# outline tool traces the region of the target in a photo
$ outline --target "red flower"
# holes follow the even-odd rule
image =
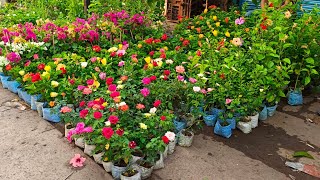
[[[111,93],[110,96],[110,97],[114,98],[120,96],[120,92],[115,91]]]
[[[153,51],[149,52],[150,57],[151,56],[154,56],[155,52],[156,51]]]
[[[154,81],[158,78],[154,75],[150,77],[151,82],[152,81]]]
[[[114,79],[112,78],[107,78],[106,80],[106,84],[109,85],[111,85],[113,83]]]
[[[166,41],[168,37],[167,36],[166,34],[163,34],[161,38],[161,40]]]
[[[166,54],[165,53],[161,53],[160,58],[165,59],[166,58]]]
[[[209,9],[216,9],[218,7],[216,5],[213,5],[209,6]]]
[[[115,108],[109,108],[110,113],[111,112],[114,112],[115,110]]]
[[[109,84],[108,90],[112,92],[116,91],[117,90],[117,86],[115,84],[111,84],[110,86]]]
[[[161,40],[160,39],[156,39],[155,38],[154,43],[161,43]]]
[[[37,66],[38,70],[44,70],[45,66],[46,65],[42,63]]]
[[[116,132],[119,136],[122,136],[124,134],[124,130],[122,129],[117,129]]]
[[[187,46],[191,43],[190,42],[189,40],[184,40],[182,44],[184,45],[182,46]]]
[[[223,72],[219,77],[222,79],[225,79],[225,76]]]
[[[159,107],[161,103],[161,100],[156,100],[153,105],[155,107]]]
[[[168,76],[165,75],[163,79],[166,80],[168,80]]]
[[[80,118],[85,118],[87,115],[89,111],[86,109],[84,109],[80,111],[79,114]]]
[[[130,143],[129,141],[129,148],[133,149],[137,146],[136,145],[135,141],[131,141]]]
[[[79,104],[79,107],[84,107],[86,103],[85,101],[81,101]]]
[[[180,50],[181,46],[176,46],[175,49],[176,51]]]
[[[109,116],[108,120],[109,120],[111,124],[117,124],[117,123],[119,120],[120,119],[116,116],[113,115]]]
[[[162,139],[165,144],[169,144],[170,141],[169,140],[166,136],[162,136]]]
[[[166,116],[162,116],[159,118],[163,121],[167,120],[166,119]]]
[[[109,127],[104,127],[102,130],[102,134],[106,139],[110,139],[114,133],[113,129]]]
[[[59,69],[63,72],[60,74],[66,74],[67,72],[65,68],[63,67]]]
[[[111,52],[110,55],[110,57],[115,57],[116,56],[116,52]]]
[[[270,2],[269,7],[274,7],[273,3],[271,3]]]
[[[197,50],[196,54],[198,55],[196,56],[201,56],[201,51],[199,50]]]
[[[31,77],[31,81],[33,82],[36,82],[40,80],[41,80],[41,78],[40,73],[35,73],[37,74],[33,74]]]
[[[31,61],[29,60],[23,65],[26,67],[28,67],[31,63]]]
[[[97,111],[98,112],[94,112],[93,115],[95,119],[99,119],[103,116],[101,112]]]
[[[5,69],[8,71],[10,71],[12,68],[13,67],[9,64],[7,64]]]
[[[87,85],[93,85],[94,81],[94,79],[90,79],[86,81]]]
[[[75,80],[73,79],[69,79],[69,82],[72,86],[75,82]]]
[[[148,44],[152,44],[153,40],[153,38],[148,38],[150,39],[146,39],[145,42]]]
[[[129,108],[129,106],[127,105],[122,105],[124,106],[120,106],[119,109],[124,112],[128,110]]]
[[[266,30],[267,28],[267,26],[262,23],[261,22],[260,26],[262,30]]]
[[[164,70],[164,73],[163,74],[167,76],[171,75],[170,74],[170,70]]]
[[[39,55],[38,54],[34,54],[33,57],[35,60],[39,59]]]
[[[159,66],[158,65],[156,61],[153,61],[153,66],[155,67]]]
[[[98,53],[101,51],[101,47],[97,45],[94,45],[92,48],[94,49],[92,50]]]
[[[226,16],[225,21],[228,25],[229,20],[228,16],[227,18]]]

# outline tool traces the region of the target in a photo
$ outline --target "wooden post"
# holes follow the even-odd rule
[[[90,4],[90,0],[84,0],[84,13],[86,16],[88,12],[88,8]]]
[[[208,9],[208,0],[206,0],[206,9]]]

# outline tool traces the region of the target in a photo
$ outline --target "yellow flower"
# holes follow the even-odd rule
[[[50,95],[50,97],[54,98],[58,96],[58,93],[54,92],[51,92]]]
[[[288,20],[291,16],[291,15],[290,11],[286,11],[285,14],[285,16]]]
[[[51,66],[47,65],[49,66],[45,66],[44,70],[48,72],[49,71],[51,70]]]
[[[138,44],[138,48],[142,48],[142,44]]]
[[[104,162],[108,162],[108,157],[105,157],[104,160]]]
[[[219,27],[220,26],[220,22],[216,22],[216,27]]]
[[[121,81],[117,81],[118,86],[119,85],[123,83],[123,81],[119,80]]]
[[[102,58],[104,59],[101,59],[101,63],[104,65],[106,65],[107,61],[106,58]]]
[[[114,52],[118,50],[118,48],[117,47],[113,47],[109,49],[108,52]]]
[[[163,48],[167,51],[168,51],[168,47],[166,46]]]
[[[149,63],[148,66],[149,69],[153,69],[153,64]]]
[[[163,63],[164,62],[160,61],[156,63],[159,65],[157,66],[162,67]]]
[[[148,63],[148,65],[151,61],[151,58],[149,56],[145,58],[146,63]]]
[[[230,37],[230,33],[227,31],[225,34],[226,37]]]
[[[192,31],[195,27],[196,26],[191,26]]]
[[[94,87],[97,88],[100,86],[100,85],[99,81],[97,81],[95,80],[93,84]]]
[[[201,39],[205,36],[203,34],[199,34],[199,38]]]
[[[105,102],[101,105],[104,107],[105,107],[109,104],[106,102]]]
[[[67,67],[63,64],[58,64],[56,68],[57,71],[61,69],[62,68],[66,69],[65,68]]]
[[[219,31],[215,30],[212,32],[214,36],[218,36],[218,32]]]
[[[119,85],[118,84],[117,89],[123,89],[124,87],[124,85]]]
[[[216,21],[217,21],[218,17],[217,19],[217,16],[213,16],[213,20]]]
[[[151,117],[152,114],[150,113],[145,113],[145,115],[144,113],[145,117]]]
[[[147,125],[146,125],[143,123],[138,123],[140,124],[140,128],[143,129],[147,130],[146,129],[148,128]]]
[[[25,72],[26,71],[21,70],[20,72],[19,70],[19,74],[22,76],[24,76]]]
[[[51,86],[54,87],[54,88],[59,86],[59,82],[55,81],[51,81]]]
[[[122,49],[123,47],[123,45],[121,44],[119,44],[119,49]]]
[[[205,15],[208,11],[207,7],[204,11],[204,13]]]
[[[106,151],[107,150],[110,148],[110,144],[106,144],[105,147]]]

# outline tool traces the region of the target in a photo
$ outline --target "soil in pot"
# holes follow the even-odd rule
[[[139,173],[139,171],[135,170],[128,170],[124,172],[123,171],[122,175],[127,177],[131,177]]]
[[[128,164],[124,162],[126,161],[122,160],[117,162],[116,163],[115,161],[114,166],[123,167],[127,167]]]

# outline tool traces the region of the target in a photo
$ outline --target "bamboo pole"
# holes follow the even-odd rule
[[[208,9],[208,0],[206,0],[206,9]]]

